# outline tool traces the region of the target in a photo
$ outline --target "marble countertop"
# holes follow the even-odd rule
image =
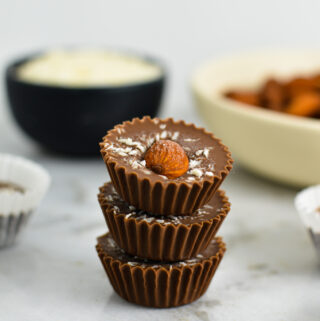
[[[28,140],[9,122],[3,121],[0,127],[0,150],[25,156],[43,164],[51,173],[53,180],[51,188],[29,225],[20,243],[13,247],[0,251],[0,321],[49,321],[128,320],[147,321],[151,320],[214,321],[270,320],[277,321],[320,321],[320,273],[316,255],[306,232],[293,206],[293,200],[297,191],[255,177],[236,166],[223,185],[232,203],[232,209],[219,233],[226,241],[228,250],[207,292],[200,300],[183,307],[163,310],[146,308],[127,303],[114,293],[106,277],[95,251],[96,237],[106,232],[106,227],[96,199],[97,188],[109,179],[104,164],[100,158],[82,159],[68,159],[44,153]],[[199,122],[191,112],[185,118]]]

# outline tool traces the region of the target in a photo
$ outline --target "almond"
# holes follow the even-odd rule
[[[310,117],[315,116],[319,111],[320,113],[320,94],[319,94],[315,92],[306,92],[304,93],[300,93],[302,94],[296,96],[289,105],[286,110],[287,113],[299,116],[303,116]]]
[[[262,104],[262,106],[265,106],[270,109],[280,111],[283,109],[285,101],[285,93],[283,87],[281,83],[274,79],[269,79],[265,84],[260,93]]]
[[[259,99],[259,95],[253,92],[245,91],[239,91],[237,92],[234,91],[226,93],[226,97],[230,98],[231,99],[236,100],[242,103],[248,104],[250,105],[259,106],[260,102]]]
[[[160,175],[163,175],[170,179],[178,178],[187,172],[189,165],[189,161],[187,156],[184,150],[178,143],[168,140],[159,140],[150,147],[146,153],[144,158],[146,162],[146,166],[154,172]]]

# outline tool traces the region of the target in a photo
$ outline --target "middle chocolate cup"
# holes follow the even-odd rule
[[[220,190],[212,197],[208,204],[197,210],[192,215],[184,216],[167,216],[155,215],[139,210],[122,200],[114,188],[111,182],[102,186],[98,195],[99,202],[111,235],[120,248],[130,255],[150,260],[170,262],[189,259],[195,256],[207,247],[209,243],[215,236],[219,228],[230,210],[230,204],[224,192]]]

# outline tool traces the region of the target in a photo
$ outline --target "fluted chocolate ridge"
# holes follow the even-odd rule
[[[199,209],[191,216],[161,216],[151,216],[142,211],[138,211],[121,199],[120,197],[114,190],[111,183],[107,183],[101,187],[98,196],[99,202],[111,235],[121,249],[131,255],[146,259],[160,261],[176,261],[188,259],[195,256],[206,248],[210,242],[215,236],[228,213],[230,209],[230,204],[224,191],[218,191],[208,204],[203,209]]]
[[[116,257],[104,242],[110,240],[111,235],[105,235],[97,239],[98,243],[96,247],[99,256],[103,266],[115,291],[123,298],[130,302],[145,306],[160,308],[174,307],[190,303],[196,300],[205,293],[226,250],[225,245],[220,238],[213,239],[210,251],[195,259],[177,262],[173,264],[160,264],[156,262],[144,262],[138,261],[133,257],[125,255],[125,259]]]
[[[232,168],[233,161],[227,147],[211,133],[202,128],[198,128],[193,124],[187,124],[183,121],[174,121],[170,118],[163,120],[145,117],[141,119],[136,118],[118,125],[105,136],[100,144],[102,155],[115,188],[121,197],[130,204],[138,208],[155,214],[168,215],[188,215],[204,205],[210,200]],[[207,154],[199,147],[193,151],[193,155],[198,152],[209,155],[211,147],[218,156],[211,156],[217,158],[212,164],[216,161],[215,168],[210,172],[190,168],[190,173],[195,173],[196,176],[176,179],[168,179],[164,176],[155,174],[143,166],[143,157],[144,153],[150,145],[149,140],[154,141],[165,132],[166,138],[174,140],[180,143],[188,140],[188,137],[180,140],[174,136],[181,131],[180,137],[186,137],[189,132],[199,136],[200,141],[206,140],[207,144],[213,143],[207,150]],[[156,133],[156,127],[159,133],[155,134],[156,138],[146,138],[146,146],[139,141],[132,141],[129,135],[138,134],[133,130],[144,132]],[[130,153],[139,154],[140,158],[129,159],[129,163],[123,162],[122,158],[130,157]],[[118,141],[127,142],[126,148],[115,147]],[[183,147],[193,149],[196,142]],[[168,126],[166,131],[160,131],[161,126]],[[201,179],[196,175],[203,175]],[[114,155],[116,150],[118,154]]]

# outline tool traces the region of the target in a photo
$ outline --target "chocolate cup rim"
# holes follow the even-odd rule
[[[221,198],[223,205],[221,211],[215,216],[209,219],[204,220],[200,222],[194,222],[189,224],[179,223],[175,224],[170,222],[171,223],[164,225],[169,227],[170,226],[176,228],[183,225],[185,228],[190,229],[195,225],[202,226],[206,222],[210,222],[216,220],[221,220],[221,216],[227,216],[231,208],[231,204],[229,201],[229,199],[224,190],[219,189],[215,192],[218,193]],[[106,210],[111,211],[112,205],[108,201],[104,199],[103,194],[103,188],[110,183],[106,183],[99,188],[100,192],[97,196],[101,207],[106,205]],[[130,217],[125,220],[131,221],[135,221],[135,225],[146,224],[151,227],[156,224],[163,227],[163,224],[156,221],[151,222],[143,221],[145,220],[137,221],[135,217]],[[121,218],[125,219],[126,213],[117,213],[116,215],[121,217]],[[151,216],[156,217],[156,214]],[[167,216],[166,214],[161,216]],[[186,215],[181,215],[184,216]]]
[[[170,274],[175,270],[181,271],[188,268],[192,270],[197,266],[201,266],[208,262],[211,264],[214,259],[221,260],[223,256],[226,251],[226,245],[222,238],[223,237],[215,237],[214,239],[218,244],[218,251],[213,255],[207,258],[199,259],[199,262],[193,262],[192,265],[182,265],[178,267],[171,264],[176,262],[171,262],[165,263],[167,262],[150,261],[159,267],[155,268],[150,266],[145,266],[145,267],[137,265],[131,265],[118,259],[113,257],[105,252],[102,248],[99,243],[99,239],[110,234],[110,231],[98,237],[97,240],[98,244],[96,245],[96,249],[99,255],[102,253],[105,259],[110,259],[114,263],[118,263],[120,268],[127,267],[131,270],[139,269],[142,271],[152,270],[156,270],[156,273],[159,273],[159,271],[164,271]],[[163,266],[164,264],[168,265],[172,265],[171,270]],[[134,263],[134,257],[132,261]]]
[[[109,188],[113,185],[109,182],[104,184],[100,189],[101,191],[98,195],[99,203],[107,225],[114,240],[118,245],[121,248],[130,255],[154,261],[172,262],[190,259],[203,251],[216,235],[228,214],[230,210],[230,204],[224,191],[219,190],[217,196],[215,196],[214,201],[218,201],[219,206],[206,211],[208,213],[201,216],[201,220],[197,220],[197,213],[193,214],[194,219],[187,222],[178,222],[187,216],[181,216],[178,221],[166,216],[160,217],[162,221],[157,221],[159,215],[151,216],[152,220],[148,220],[149,216],[147,212],[141,213],[147,219],[141,219],[139,215],[128,215],[130,211],[124,203],[124,211],[115,211],[114,206],[114,202],[108,199],[107,195],[113,195],[113,191]],[[148,243],[144,246],[142,246],[143,241],[146,236]],[[159,241],[155,244],[151,241],[155,239]],[[209,204],[215,206],[212,200]],[[168,238],[173,239],[168,244]]]
[[[176,121],[171,117],[163,119],[159,118],[152,118],[149,116],[145,116],[142,118],[134,118],[130,121],[125,121],[121,124],[116,125],[113,129],[109,130],[107,134],[102,138],[102,142],[99,143],[101,153],[104,160],[107,164],[114,163],[115,165],[115,170],[118,171],[119,169],[124,170],[126,176],[136,175],[137,179],[143,180],[147,180],[152,185],[161,184],[162,188],[167,188],[170,184],[177,185],[185,185],[189,187],[191,186],[198,185],[201,189],[206,182],[213,184],[216,178],[220,181],[223,179],[223,174],[228,175],[231,170],[233,166],[233,160],[231,154],[228,147],[222,143],[221,139],[217,138],[213,133],[207,131],[205,128],[196,126],[192,123],[187,123],[183,120]],[[104,146],[109,137],[115,134],[119,135],[117,130],[125,128],[126,125],[134,125],[135,122],[142,122],[146,120],[150,120],[148,121],[156,120],[164,122],[172,121],[174,124],[179,125],[181,124],[186,127],[191,127],[194,129],[201,131],[205,134],[209,136],[214,140],[221,146],[227,157],[227,161],[223,169],[217,175],[215,172],[213,176],[209,176],[204,178],[199,181],[194,181],[190,182],[170,180],[166,181],[158,180],[152,183],[148,175],[139,173],[129,165],[122,165],[118,164],[117,159],[111,156],[107,156],[108,152],[104,150]]]

